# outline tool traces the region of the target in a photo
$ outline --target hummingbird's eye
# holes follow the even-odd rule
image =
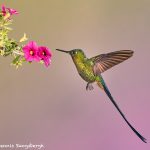
[[[72,53],[73,55],[77,54],[77,51],[73,51]]]

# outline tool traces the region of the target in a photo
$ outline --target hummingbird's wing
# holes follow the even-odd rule
[[[94,65],[93,69],[94,73],[98,75],[112,67],[124,61],[129,58],[133,55],[133,51],[131,50],[119,50],[121,51],[117,51],[104,54],[101,54],[97,56],[90,58],[90,61],[91,59],[94,63]]]

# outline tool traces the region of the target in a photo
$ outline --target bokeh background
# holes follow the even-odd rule
[[[93,91],[87,92],[85,89],[86,83],[80,78],[72,61],[69,55],[55,51],[56,47],[68,50],[76,48],[84,49],[88,58],[100,54],[122,49],[133,49],[135,52],[133,57],[127,61],[105,72],[103,76],[113,96],[124,113],[133,126],[146,138],[150,141],[150,72],[149,68],[150,60],[150,0],[52,0],[45,0],[41,1],[33,0],[22,0],[6,1],[0,0],[0,4],[4,4],[19,11],[20,15],[14,16],[13,30],[9,36],[19,40],[25,31],[30,40],[35,40],[40,45],[45,45],[52,49],[53,55],[52,64],[48,69],[37,63],[30,65],[26,63],[23,67],[17,70],[14,67],[10,66],[11,58],[0,58],[0,144],[30,144],[43,144],[46,150],[128,150],[132,149],[141,150],[150,150],[150,144],[143,144],[140,140],[130,129],[123,120],[103,91],[102,91],[95,85]]]

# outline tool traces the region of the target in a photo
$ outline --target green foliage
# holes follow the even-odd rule
[[[30,63],[33,61],[37,62],[41,62],[42,61],[45,65],[47,68],[50,64],[51,60],[52,53],[51,55],[50,49],[44,46],[38,46],[36,42],[35,41],[31,41],[24,45],[22,43],[23,42],[27,40],[28,40],[26,34],[24,33],[23,37],[18,41],[17,41],[13,39],[9,38],[9,32],[13,30],[10,26],[11,25],[13,21],[12,16],[16,14],[20,14],[14,9],[3,6],[2,4],[0,12],[0,55],[4,57],[11,56],[13,57],[12,63],[11,64],[15,66],[17,68],[22,65],[23,62],[25,61]],[[20,44],[21,43],[21,46]]]
[[[0,13],[0,55],[2,56],[6,56],[4,57],[11,55],[13,58],[13,60],[11,64],[13,64],[17,69],[19,65],[20,67],[24,61],[25,61],[23,55],[22,48],[23,47],[18,45],[18,43],[20,43],[8,37],[9,33],[9,32],[13,30],[10,26],[11,25],[13,21],[10,17],[9,13],[5,15],[4,17],[2,13]]]

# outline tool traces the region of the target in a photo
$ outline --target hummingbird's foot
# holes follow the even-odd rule
[[[93,90],[94,88],[93,89],[92,83],[87,83],[86,90]]]

